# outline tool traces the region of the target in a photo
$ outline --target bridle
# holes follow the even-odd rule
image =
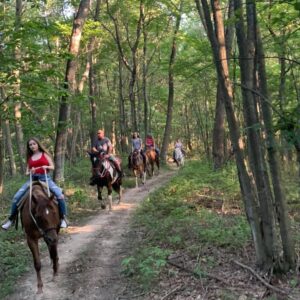
[[[103,155],[99,154],[98,156],[97,154],[97,164],[101,166],[97,167],[93,167],[93,170],[96,171],[99,170],[99,174],[98,174],[95,172],[94,173],[98,176],[102,178],[104,178],[106,175],[108,171],[103,164],[103,163],[106,159]]]
[[[51,227],[46,229],[42,229],[39,225],[35,217],[32,213],[32,181],[33,183],[32,177],[32,173],[30,170],[30,177],[29,196],[29,212],[32,220],[35,225],[47,244],[52,242],[53,241],[52,238],[47,235],[48,232],[53,230],[57,230],[57,227]],[[48,179],[47,174],[45,169],[44,169],[46,181],[47,191],[47,196],[50,197],[50,192]],[[41,168],[40,166],[39,168]],[[38,169],[37,167],[36,169]]]

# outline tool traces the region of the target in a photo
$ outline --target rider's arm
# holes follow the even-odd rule
[[[30,174],[30,170],[28,165],[27,163],[25,175],[29,175]]]
[[[110,154],[112,153],[113,147],[111,142],[108,138],[107,140],[107,154],[111,155]]]
[[[45,154],[45,156],[48,161],[49,165],[47,166],[41,166],[45,169],[52,170],[54,170],[54,164],[52,159],[49,155],[45,153],[44,156]]]

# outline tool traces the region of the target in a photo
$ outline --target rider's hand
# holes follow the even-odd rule
[[[104,157],[106,159],[107,159],[111,156],[109,154],[105,154]]]
[[[48,166],[44,165],[43,167],[42,165],[42,168],[45,172],[48,168]]]
[[[36,168],[32,167],[30,171],[32,174],[35,174]]]

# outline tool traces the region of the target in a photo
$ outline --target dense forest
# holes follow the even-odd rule
[[[160,158],[165,164],[172,155],[174,141],[178,138],[182,140],[190,158],[211,161],[212,170],[222,169],[228,162],[235,162],[245,213],[251,230],[258,266],[263,270],[276,269],[283,273],[296,267],[296,255],[290,225],[286,196],[281,174],[284,169],[297,169],[297,182],[300,176],[300,5],[299,1],[208,0],[77,0],[71,1],[51,0],[0,1],[0,195],[5,192],[7,181],[18,174],[24,174],[26,140],[35,135],[52,151],[56,168],[53,179],[62,184],[65,180],[65,166],[70,163],[75,164],[84,158],[96,135],[97,128],[103,128],[115,147],[115,152],[126,160],[129,151],[132,132],[139,132],[142,138],[151,132],[160,148]]]

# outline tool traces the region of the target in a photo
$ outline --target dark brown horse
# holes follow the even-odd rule
[[[21,208],[21,217],[22,225],[26,234],[27,243],[32,253],[37,277],[37,293],[42,293],[43,283],[41,277],[41,263],[38,242],[39,238],[43,238],[47,245],[53,266],[53,276],[56,276],[58,271],[58,251],[57,253],[58,236],[60,228],[60,221],[58,205],[55,202],[53,196],[49,197],[43,186],[38,182],[34,182],[30,188],[29,194],[25,198],[23,206]]]
[[[131,155],[131,167],[133,171],[136,181],[136,188],[138,188],[138,177],[142,180],[142,184],[145,184],[146,178],[146,166],[142,155],[139,150],[134,150],[132,154]]]
[[[93,172],[93,180],[92,185],[96,184],[98,193],[98,199],[101,203],[101,208],[104,209],[106,208],[106,201],[103,201],[102,194],[103,187],[106,185],[108,193],[108,200],[109,210],[113,209],[112,208],[112,191],[114,190],[119,194],[118,205],[122,199],[122,177],[117,171],[113,165],[105,156],[101,154],[97,154],[89,153],[91,159]]]
[[[160,163],[159,161],[159,157],[156,152],[153,148],[146,150],[147,166],[147,172],[149,176],[153,176],[154,174],[154,168],[155,164],[156,164],[158,171],[159,174]]]

